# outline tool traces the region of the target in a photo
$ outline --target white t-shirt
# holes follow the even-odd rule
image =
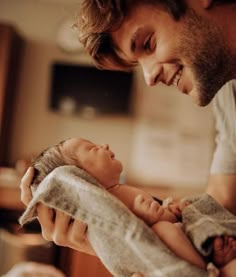
[[[216,129],[217,133],[216,138],[216,149],[214,154],[212,163],[211,168],[211,174],[231,174],[236,173],[236,79],[225,84],[222,88],[217,94],[213,101],[213,109],[215,117],[216,123]]]

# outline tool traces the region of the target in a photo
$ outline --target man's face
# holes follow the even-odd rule
[[[230,71],[232,71],[230,54],[228,49],[224,43],[220,29],[215,27],[215,25],[207,20],[205,16],[199,15],[191,9],[177,22],[166,12],[162,9],[149,5],[139,5],[134,8],[118,30],[110,34],[113,40],[128,61],[141,65],[146,83],[150,86],[162,82],[169,86],[174,85],[183,93],[190,95],[195,102],[201,106],[207,105],[212,99],[216,93],[231,77]]]

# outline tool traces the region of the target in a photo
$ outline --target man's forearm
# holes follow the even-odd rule
[[[236,175],[234,174],[216,174],[210,176],[206,192],[210,195],[225,208],[235,215],[236,215]]]

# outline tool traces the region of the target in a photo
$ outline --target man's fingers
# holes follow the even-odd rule
[[[32,198],[32,194],[30,189],[30,185],[34,175],[34,168],[32,167],[30,167],[24,175],[21,180],[20,186],[21,190],[21,201],[26,205],[28,205]]]
[[[79,243],[84,241],[86,238],[87,225],[84,223],[76,220],[72,222],[70,228],[70,238],[71,242],[75,242]]]
[[[71,217],[62,212],[56,210],[55,225],[53,235],[53,240],[55,243],[56,244],[62,246],[66,246],[66,245],[68,238],[67,239],[68,233],[68,229],[71,218]]]
[[[40,224],[42,228],[42,234],[45,240],[51,241],[53,239],[54,223],[53,219],[54,217],[54,213],[52,209],[42,204],[38,204],[37,206],[37,210],[38,218]]]
[[[49,241],[53,241],[56,245],[65,246],[84,252],[88,254],[95,255],[95,253],[87,238],[87,225],[83,223],[76,220],[71,219],[71,217],[62,212],[50,208],[46,206],[41,203],[40,202],[37,206],[38,219],[41,226],[42,234],[43,238]]]
[[[84,223],[76,220],[72,222],[69,227],[69,239],[71,242],[71,247],[75,249],[91,255],[96,255],[90,243],[87,238],[87,225]]]

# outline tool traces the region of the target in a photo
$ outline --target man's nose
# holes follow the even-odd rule
[[[148,63],[141,63],[141,66],[142,68],[145,81],[148,86],[152,86],[156,85],[159,81],[160,72],[161,70],[160,66],[156,65],[158,66],[149,65]]]

